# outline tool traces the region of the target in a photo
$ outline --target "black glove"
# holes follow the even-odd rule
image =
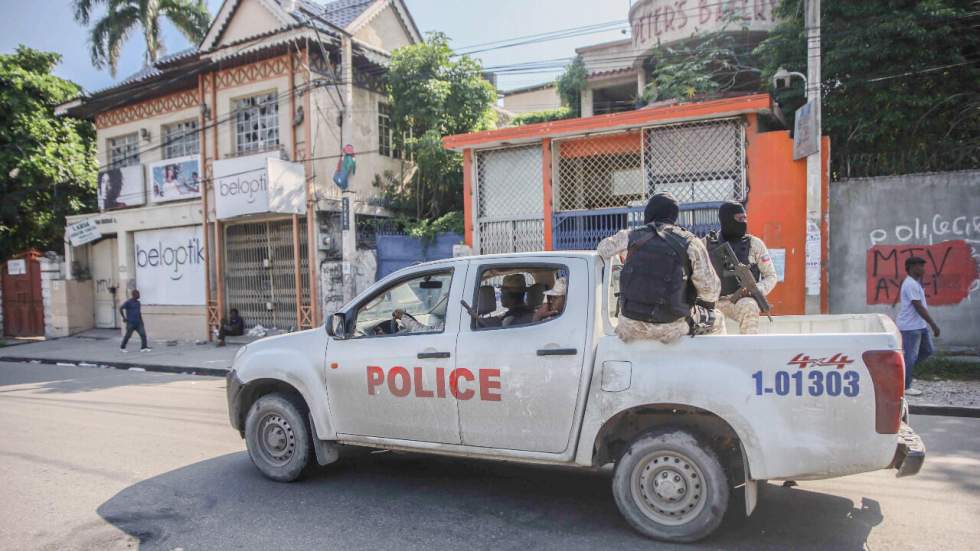
[[[715,325],[716,318],[714,309],[706,307],[701,304],[696,304],[691,310],[691,314],[688,320],[690,328],[689,335],[692,337],[709,333]]]

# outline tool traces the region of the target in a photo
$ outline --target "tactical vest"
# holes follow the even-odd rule
[[[628,255],[620,275],[620,290],[621,312],[626,318],[653,323],[667,323],[688,317],[697,292],[690,280],[691,267],[687,249],[694,235],[673,226],[652,224],[630,232]]]
[[[710,258],[715,271],[721,282],[721,296],[729,295],[738,290],[740,286],[733,272],[726,273],[722,263],[722,257],[714,252],[716,247],[725,242],[718,233],[713,232],[707,237]],[[749,261],[751,248],[751,236],[747,234],[741,238],[729,243],[740,263],[748,266],[757,283],[761,277],[758,265]]]

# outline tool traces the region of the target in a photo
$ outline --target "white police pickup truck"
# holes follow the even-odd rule
[[[624,344],[616,335],[616,282],[612,268],[593,252],[557,252],[465,257],[427,263],[400,270],[375,284],[317,329],[259,340],[238,352],[227,381],[230,422],[245,438],[252,462],[269,478],[292,482],[313,466],[333,463],[347,445],[594,469],[614,463],[612,491],[621,513],[639,532],[657,539],[687,542],[705,537],[719,526],[734,488],[742,488],[748,514],[755,508],[758,481],[770,479],[822,479],[887,468],[897,469],[898,476],[917,474],[924,460],[924,445],[907,424],[899,333],[889,319],[879,315],[787,316],[760,323],[764,334],[686,337],[670,346],[647,340]]]

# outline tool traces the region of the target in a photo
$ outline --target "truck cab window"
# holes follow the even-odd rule
[[[476,318],[472,322],[473,329],[486,329],[516,327],[545,322],[558,317],[564,312],[568,285],[568,268],[563,266],[519,267],[500,266],[487,269],[481,273],[474,304]]]
[[[391,335],[440,333],[444,330],[452,275],[452,270],[427,274],[399,282],[379,292],[360,306],[356,312],[354,337],[361,338]]]

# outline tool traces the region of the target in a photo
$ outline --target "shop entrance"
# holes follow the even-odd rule
[[[90,266],[94,287],[94,304],[95,324],[96,328],[118,328],[119,315],[117,311],[117,299],[125,300],[125,289],[118,289],[118,254],[117,239],[113,237],[100,240],[91,246],[91,257]]]
[[[224,263],[225,311],[221,315],[226,317],[231,308],[237,308],[248,329],[259,323],[266,328],[289,329],[298,327],[296,307],[297,296],[292,219],[235,224],[226,226],[224,239],[225,259]],[[300,274],[300,298],[303,304],[309,304],[309,283],[307,245],[305,219],[301,218],[299,226]]]

